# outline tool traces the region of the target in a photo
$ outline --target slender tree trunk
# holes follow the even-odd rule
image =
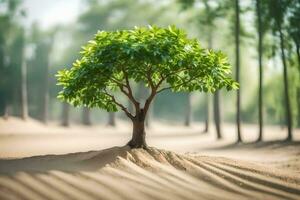
[[[240,82],[240,17],[239,15],[240,11],[239,0],[235,0],[235,41],[236,59],[236,80],[239,84]],[[237,109],[236,114],[237,135],[237,142],[241,142],[242,141],[241,134],[241,129],[240,125],[241,121],[240,108],[240,100],[241,102],[240,95],[241,89],[240,89],[238,90],[237,91],[237,100],[236,105]]]
[[[48,63],[47,63],[44,75],[44,87],[43,96],[42,113],[42,120],[46,125],[48,122],[48,113],[49,97],[49,64],[50,60],[48,57]]]
[[[203,132],[205,133],[209,132],[210,124],[210,98],[209,94],[205,94],[205,99],[206,103],[205,112],[206,113],[205,118],[206,116],[205,121],[205,127]]]
[[[219,91],[216,91],[214,94],[214,118],[216,131],[217,137],[217,139],[221,139],[222,138],[221,129],[221,124],[220,107],[220,103],[219,101],[220,95]]]
[[[221,92],[217,91],[213,94],[213,108],[214,122],[217,135],[217,139],[221,139],[222,137],[221,119],[221,115],[220,100],[220,93]],[[211,49],[213,48],[213,39],[212,41],[213,36],[213,32],[212,28],[209,28],[208,41],[208,48]]]
[[[259,73],[259,92],[258,99],[259,113],[258,117],[259,123],[259,135],[257,141],[262,141],[263,133],[263,75],[262,56],[263,52],[262,45],[262,41],[263,37],[262,32],[261,11],[261,0],[256,0],[256,9],[257,15],[258,29],[257,27],[258,35],[258,55]]]
[[[296,45],[296,51],[297,55],[298,65],[299,77],[300,75],[300,44],[299,44],[296,42],[295,41]]]
[[[1,101],[2,99],[1,106],[1,114],[3,114],[4,119],[6,115],[7,105],[7,93],[6,80],[5,76],[7,76],[7,74],[5,66],[5,48],[4,39],[1,34],[0,37],[0,79],[3,84],[1,88],[0,89]]]
[[[205,94],[206,96],[206,110],[205,108],[206,113],[205,118],[206,116],[205,122],[205,126],[204,133],[209,132],[210,120],[210,96],[209,94]],[[208,38],[208,48],[211,49],[212,49],[212,29],[209,29]],[[207,1],[206,4],[207,6]]]
[[[82,118],[82,122],[84,125],[88,125],[88,126],[92,124],[91,121],[90,113],[90,109],[86,107],[83,108]]]
[[[22,62],[21,67],[21,116],[23,120],[26,120],[28,117],[28,104],[27,87],[27,66],[25,54],[25,45],[24,45]]]
[[[132,119],[133,125],[133,129],[132,138],[128,143],[128,145],[132,148],[147,148],[147,145],[145,140],[146,135],[145,128],[145,116],[143,113],[143,111],[142,111],[138,113],[134,119]]]
[[[109,112],[108,115],[108,126],[115,127],[116,125],[116,117],[115,112]]]
[[[188,93],[187,96],[187,103],[186,114],[185,121],[184,125],[186,126],[190,126],[191,125],[192,117],[192,108],[191,97],[191,93]]]
[[[298,99],[297,97],[298,111],[298,128],[300,125],[300,86],[298,86],[297,95]],[[299,45],[296,41],[295,44],[296,42],[296,48],[298,63],[299,81],[300,79],[300,43]]]
[[[70,107],[69,104],[64,102],[62,105],[63,105],[62,114],[62,126],[68,127],[70,124],[70,113],[69,115],[70,111]]]
[[[285,104],[286,110],[286,124],[288,128],[288,135],[286,140],[291,141],[292,139],[292,124],[291,109],[289,95],[288,75],[287,68],[286,60],[286,56],[284,50],[284,37],[282,31],[281,25],[279,22],[277,23],[279,32],[280,40],[281,57],[283,65],[283,71],[284,89]]]

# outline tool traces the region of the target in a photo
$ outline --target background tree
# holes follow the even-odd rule
[[[82,112],[82,124],[86,125],[88,126],[92,124],[91,119],[91,112],[90,108],[86,107],[83,107]]]
[[[150,27],[148,28],[136,28],[133,30],[126,30],[110,32],[100,31],[96,34],[95,38],[88,43],[83,49],[81,59],[76,61],[71,69],[59,71],[58,75],[58,83],[64,87],[58,97],[76,106],[81,105],[89,107],[97,107],[111,111],[123,110],[127,116],[133,122],[133,129],[132,138],[127,144],[133,148],[147,147],[145,139],[145,119],[150,105],[155,96],[164,90],[171,89],[174,91],[191,91],[198,90],[206,92],[212,92],[223,87],[230,89],[235,89],[239,85],[226,75],[230,72],[230,67],[225,56],[220,52],[207,51],[201,48],[197,40],[188,39],[186,33],[173,26],[166,28]],[[137,82],[143,81],[146,87],[150,88],[151,92],[144,105],[137,101],[133,94],[132,88],[130,84],[130,80]],[[117,91],[126,96],[134,105],[135,113],[130,113],[126,107],[116,98],[115,93]]]
[[[18,115],[20,115],[19,110],[21,103],[20,99],[21,93],[20,83],[21,77],[21,69],[22,49],[23,47],[22,42],[22,38],[21,29],[19,24],[17,20],[24,16],[24,11],[19,8],[22,1],[16,0],[4,0],[0,2],[0,5],[3,10],[0,15],[0,65],[0,111],[4,116],[5,120],[13,112]]]
[[[300,0],[294,0],[290,3],[289,8],[290,14],[288,20],[289,21],[288,28],[288,33],[293,42],[295,48],[297,61],[298,76],[299,78],[298,80],[300,80],[300,29],[299,23],[300,19]],[[296,98],[297,98],[298,114],[298,119],[297,121],[299,127],[300,123],[300,86],[298,86]]]
[[[22,41],[21,39],[22,50],[21,55],[22,53],[21,70],[21,109],[21,117],[24,121],[25,120],[28,118],[28,101],[27,82],[27,65],[26,50],[25,31],[22,27],[21,31],[21,35]]]
[[[107,124],[112,127],[115,127],[116,125],[116,116],[115,112],[109,112],[108,115],[108,123]]]
[[[258,40],[257,47],[258,62],[259,74],[258,96],[258,113],[259,131],[259,135],[257,141],[258,142],[262,141],[263,135],[264,118],[263,111],[263,104],[264,106],[263,100],[264,90],[263,83],[264,77],[263,56],[264,58],[263,52],[264,54],[264,37],[269,29],[269,18],[267,12],[263,12],[268,9],[267,2],[265,1],[260,0],[256,0],[255,3],[256,22],[257,40]]]
[[[235,0],[235,54],[236,58],[235,62],[236,68],[236,79],[238,83],[240,80],[240,9],[239,0]],[[240,112],[241,107],[241,103],[240,90],[237,90],[237,94],[236,107],[237,111],[236,112],[236,116],[237,134],[237,142],[241,142],[242,141],[241,134],[241,130],[240,126],[241,122],[241,110]]]
[[[185,120],[184,124],[185,126],[189,126],[191,125],[192,117],[192,102],[191,95],[192,97],[191,93],[188,93],[187,96],[187,106],[186,104],[187,109],[186,107]]]
[[[288,0],[286,1],[276,0],[268,1],[268,10],[267,10],[270,17],[270,21],[272,28],[274,32],[278,36],[279,40],[281,57],[283,68],[283,72],[284,94],[285,100],[286,120],[286,124],[288,129],[288,133],[287,140],[292,140],[292,118],[289,92],[290,88],[289,89],[287,62],[285,50],[286,46],[285,43],[284,32],[283,28],[285,20],[287,14],[287,10],[292,1]]]
[[[196,20],[204,35],[207,42],[207,47],[212,50],[213,46],[213,41],[214,31],[216,27],[215,23],[219,18],[224,17],[225,13],[224,10],[224,6],[222,2],[218,0],[205,0],[199,1],[191,0],[189,1],[179,1],[183,8],[184,9],[190,9],[195,6],[195,2],[199,2],[198,3],[203,6],[200,8],[196,7],[197,13],[195,17]],[[222,138],[221,137],[221,121],[220,100],[220,96],[219,91],[216,91],[213,96],[213,110],[214,122],[218,139]],[[206,105],[205,108],[206,112],[204,133],[209,131],[210,109],[210,96],[208,93],[205,98]]]
[[[70,108],[69,104],[68,104],[64,102],[62,108],[62,120],[61,125],[67,127],[71,126],[70,125]]]

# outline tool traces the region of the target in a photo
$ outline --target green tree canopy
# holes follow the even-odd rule
[[[63,90],[59,94],[59,98],[68,102],[75,106],[81,105],[89,107],[98,107],[110,111],[124,110],[128,117],[135,118],[132,114],[128,112],[127,108],[117,101],[114,94],[119,91],[129,98],[135,106],[137,114],[141,110],[139,102],[136,101],[130,86],[130,80],[137,82],[142,82],[151,89],[151,93],[142,110],[146,115],[148,107],[155,95],[167,89],[174,91],[192,91],[197,90],[207,92],[212,92],[225,86],[228,90],[237,88],[238,84],[227,75],[231,72],[229,64],[225,55],[220,52],[209,51],[202,48],[197,40],[188,38],[185,32],[173,26],[166,28],[161,28],[153,26],[136,28],[132,30],[108,31],[98,31],[93,40],[89,41],[81,52],[82,57],[74,63],[72,69],[59,71],[57,75],[58,79],[58,84],[63,86]]]

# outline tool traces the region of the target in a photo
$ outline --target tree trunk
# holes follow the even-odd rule
[[[239,84],[240,82],[240,17],[239,15],[240,11],[239,0],[235,0],[235,37],[236,63],[236,80]],[[241,142],[242,140],[241,135],[240,120],[241,122],[240,107],[240,100],[241,102],[240,95],[241,89],[237,90],[237,100],[236,105],[237,109],[236,114],[237,135],[237,142]]]
[[[109,112],[108,115],[109,113],[108,120],[108,126],[110,126],[115,127],[116,125],[115,112]]]
[[[300,86],[298,86],[297,92],[297,96],[298,112],[298,127],[300,127]],[[299,81],[300,79],[300,43],[299,45],[296,41],[295,44],[296,42],[296,48],[298,63]]]
[[[216,91],[213,95],[213,108],[214,122],[216,130],[217,135],[217,139],[221,139],[222,137],[221,121],[221,117],[220,100],[220,95],[219,91]],[[209,27],[208,36],[208,48],[211,49],[213,48],[213,28],[211,27]],[[208,2],[206,2],[207,7],[208,6]],[[208,115],[209,116],[210,116],[209,112]],[[209,104],[208,105],[209,107]]]
[[[284,88],[285,105],[286,109],[286,122],[288,129],[288,135],[286,140],[291,141],[292,139],[292,124],[291,109],[289,97],[289,93],[288,78],[287,66],[286,62],[286,58],[284,50],[284,40],[282,31],[281,26],[281,25],[278,21],[278,27],[280,39],[281,58],[282,60],[283,66],[283,70]]]
[[[42,111],[42,120],[46,125],[48,122],[48,113],[49,97],[49,76],[48,78],[49,72],[49,62],[50,60],[49,57],[46,66],[45,72],[44,75],[44,85],[43,94]]]
[[[83,109],[82,123],[85,125],[91,125],[90,110],[89,108],[85,107]]]
[[[23,51],[23,55],[21,67],[21,116],[23,120],[26,120],[28,117],[28,103],[27,86],[27,66],[25,54],[25,46],[24,44]]]
[[[259,91],[258,100],[259,112],[258,116],[259,124],[259,135],[257,141],[262,141],[263,133],[263,75],[262,56],[263,52],[262,45],[262,41],[263,37],[262,32],[261,10],[261,0],[256,0],[256,5],[257,19],[258,25],[257,29],[258,33],[258,55],[259,73]]]
[[[187,103],[186,116],[184,125],[186,126],[190,126],[191,125],[192,117],[192,108],[191,97],[191,93],[188,93],[187,96]]]
[[[70,111],[70,107],[69,104],[64,102],[63,104],[62,115],[62,126],[68,127],[70,124],[70,116],[69,118],[70,114],[69,116]]]
[[[209,96],[210,98],[209,94],[205,94],[206,104],[205,113],[206,111],[205,127],[203,132],[205,133],[209,132],[210,122],[210,100]]]
[[[299,44],[295,42],[296,44],[296,51],[297,55],[298,65],[299,77],[300,75],[300,44]]]
[[[205,109],[206,113],[205,126],[204,133],[205,133],[209,132],[210,120],[210,115],[211,117],[210,110],[210,94],[205,94],[206,96],[206,111]],[[212,49],[212,29],[209,30],[208,39],[208,48],[211,49]]]
[[[147,145],[145,139],[146,135],[145,128],[145,116],[143,113],[143,111],[140,112],[136,114],[138,115],[133,119],[132,118],[133,125],[133,129],[132,138],[128,143],[128,145],[132,148],[147,148]]]
[[[216,91],[214,94],[214,118],[216,131],[217,137],[217,139],[221,139],[222,138],[221,129],[221,125],[220,108],[220,100],[219,102],[220,95],[219,91]]]

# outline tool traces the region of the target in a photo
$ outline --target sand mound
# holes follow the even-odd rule
[[[110,199],[114,200],[123,199],[163,199],[167,200],[172,199],[254,199],[300,199],[300,179],[299,174],[287,173],[281,170],[261,166],[245,162],[217,157],[182,155],[167,151],[151,148],[147,150],[139,149],[132,150],[126,147],[115,147],[107,150],[61,155],[37,156],[23,159],[5,160],[0,160],[0,199]]]

